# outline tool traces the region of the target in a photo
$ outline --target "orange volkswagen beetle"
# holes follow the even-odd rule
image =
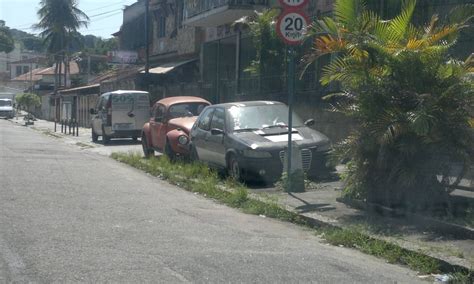
[[[144,124],[141,138],[143,150],[145,157],[153,156],[155,151],[160,151],[167,155],[170,159],[174,159],[178,156],[188,156],[189,152],[188,146],[189,142],[189,132],[197,118],[204,108],[212,104],[204,99],[199,97],[187,96],[177,96],[162,99],[156,102],[152,107],[150,120]]]

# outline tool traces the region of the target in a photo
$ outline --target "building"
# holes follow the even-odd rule
[[[168,1],[158,0],[151,0],[149,10],[149,75],[145,74],[144,68],[139,68],[141,72],[132,79],[134,84],[130,83],[130,87],[143,90],[148,90],[151,94],[153,101],[167,96],[186,95],[194,95],[199,94],[200,66],[199,62],[200,56],[200,50],[203,39],[202,29],[184,24],[184,11],[185,0]],[[145,39],[143,31],[145,24],[145,1],[140,0],[124,9],[123,23],[119,32],[114,34],[119,40],[120,53],[135,53],[139,56],[136,65],[143,67],[145,63]]]
[[[9,53],[0,52],[0,78],[7,79],[7,80],[13,78],[29,72],[30,70],[38,68],[44,64],[43,58],[38,54],[34,52],[30,51],[24,50],[19,43],[16,43],[14,50]]]

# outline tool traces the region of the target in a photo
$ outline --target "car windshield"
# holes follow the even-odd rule
[[[173,105],[170,107],[169,112],[170,119],[174,118],[183,117],[187,117],[198,116],[207,105],[207,104],[200,102],[196,102],[194,103],[184,103]]]
[[[7,106],[11,106],[11,101],[9,100],[0,100],[0,106],[2,107]]]
[[[231,106],[228,111],[230,117],[229,121],[230,121],[229,126],[231,131],[257,130],[260,129],[276,127],[280,127],[285,128],[288,124],[288,106],[281,104],[264,104],[266,105],[246,106]],[[300,118],[295,114],[293,114],[293,127],[301,127],[303,124]]]

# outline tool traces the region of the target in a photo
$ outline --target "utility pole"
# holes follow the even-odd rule
[[[149,65],[149,1],[151,0],[145,0],[145,70],[146,84],[148,85]]]

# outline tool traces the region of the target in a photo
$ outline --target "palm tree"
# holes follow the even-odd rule
[[[322,70],[321,84],[325,85],[334,82],[340,83],[341,91],[325,97],[333,103],[334,109],[354,117],[359,123],[359,127],[351,136],[337,147],[337,156],[349,160],[346,181],[348,195],[388,204],[413,207],[428,206],[431,201],[445,200],[453,185],[459,182],[473,158],[473,141],[470,133],[468,108],[474,101],[472,76],[474,60],[470,59],[463,62],[448,58],[449,50],[455,44],[459,31],[467,27],[474,15],[474,5],[466,5],[454,8],[442,24],[438,15],[433,15],[430,21],[422,27],[414,26],[411,22],[416,4],[415,0],[402,2],[401,12],[392,19],[382,20],[378,14],[366,8],[363,0],[337,0],[334,7],[334,18],[326,17],[314,22],[308,34],[314,39],[313,50],[304,57],[304,61],[308,66],[322,57],[331,55],[336,58]]]
[[[40,4],[40,8],[37,13],[40,19],[39,23],[35,27],[42,30],[41,35],[47,47],[47,52],[52,55],[55,63],[55,89],[61,85],[61,69],[64,65],[65,79],[66,80],[68,60],[67,59],[68,47],[77,37],[78,32],[76,31],[81,27],[86,27],[89,19],[87,15],[78,8],[78,0],[41,0]]]
[[[4,52],[7,53],[11,52],[14,48],[14,41],[9,28],[5,26],[5,22],[0,20],[0,52]]]

